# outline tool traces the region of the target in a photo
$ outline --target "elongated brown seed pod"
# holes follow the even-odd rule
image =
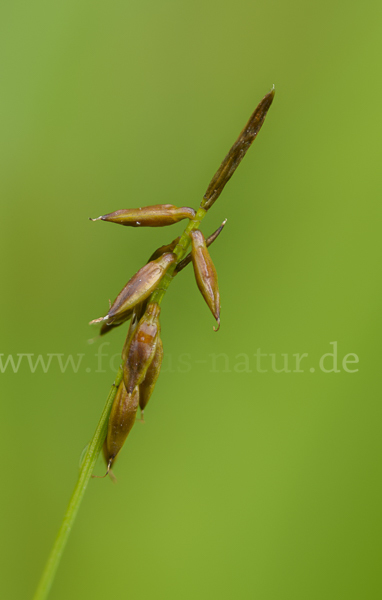
[[[176,256],[171,253],[166,253],[154,261],[149,262],[134,275],[119,294],[109,310],[108,314],[104,317],[101,317],[90,322],[90,324],[106,321],[109,323],[117,323],[122,320],[126,320],[126,316],[132,308],[146,299],[156,287],[169,268],[176,260]]]
[[[124,444],[126,439],[134,424],[139,403],[139,388],[134,389],[132,393],[128,394],[122,380],[119,386],[117,393],[114,400],[109,419],[106,441],[104,448],[104,454],[107,465],[109,471],[116,457]]]
[[[135,209],[123,209],[90,220],[94,221],[99,220],[107,221],[120,224],[125,226],[138,227],[158,227],[167,226],[178,222],[186,218],[192,219],[195,215],[195,210],[189,207],[179,207],[169,204],[149,206]]]
[[[220,324],[220,298],[217,275],[214,265],[207,249],[204,237],[200,230],[195,230],[190,233],[192,244],[192,252],[191,252],[196,281],[199,289],[217,322],[218,325],[215,331],[219,330]]]
[[[141,411],[141,415],[143,419],[144,410],[152,394],[157,380],[159,376],[160,371],[163,358],[163,344],[161,339],[159,336],[154,357],[149,366],[146,373],[145,377],[143,381],[139,387],[140,393],[139,400],[139,404]]]
[[[125,352],[126,360],[124,367],[124,381],[127,392],[130,393],[134,390],[136,386],[141,384],[154,357],[158,340],[160,333],[160,325],[159,321],[160,307],[157,303],[150,303],[133,334]]]

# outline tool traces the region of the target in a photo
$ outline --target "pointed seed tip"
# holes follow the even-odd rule
[[[101,317],[97,319],[95,319],[89,322],[89,325],[96,324],[106,320],[109,318],[109,315],[104,316],[106,317]]]
[[[97,478],[102,479],[106,477],[110,472],[110,468],[108,465],[106,473],[102,476],[92,474],[91,478]]]
[[[216,333],[220,328],[220,316],[216,319],[217,321],[217,325],[216,329],[214,325],[213,329]]]

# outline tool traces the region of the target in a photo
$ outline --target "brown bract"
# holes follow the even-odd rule
[[[189,207],[179,207],[169,204],[161,204],[133,209],[126,209],[118,210],[91,220],[95,221],[100,220],[111,222],[132,227],[159,227],[171,225],[180,221],[186,218],[192,219],[195,215],[195,210]]]

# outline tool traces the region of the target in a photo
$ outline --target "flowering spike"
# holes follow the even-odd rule
[[[160,307],[163,297],[174,276],[192,261],[198,287],[217,322],[217,331],[220,326],[220,298],[217,275],[207,247],[216,240],[227,220],[206,240],[198,228],[206,213],[219,196],[259,132],[274,97],[274,88],[259,104],[210,183],[197,213],[190,207],[177,207],[171,204],[150,206],[142,208],[121,210],[101,216],[94,220],[103,220],[133,227],[145,226],[150,227],[166,226],[188,218],[191,222],[180,237],[157,249],[151,256],[147,264],[138,271],[126,285],[111,306],[107,315],[92,322],[102,322],[100,336],[130,319],[130,324],[122,353],[123,369],[123,380],[115,394],[108,424],[108,430],[103,450],[107,466],[107,474],[114,477],[111,468],[135,421],[138,405],[140,406],[142,417],[159,375],[163,356],[163,346],[160,337],[160,325],[159,321]],[[191,252],[186,255],[190,238],[192,246]]]

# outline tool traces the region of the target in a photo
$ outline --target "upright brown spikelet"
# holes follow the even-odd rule
[[[275,93],[273,88],[269,93],[267,93],[257,106],[238,138],[227,154],[211,181],[204,196],[202,207],[208,211],[217,199],[244,157],[253,142],[256,138],[263,124],[269,109],[273,101]]]

